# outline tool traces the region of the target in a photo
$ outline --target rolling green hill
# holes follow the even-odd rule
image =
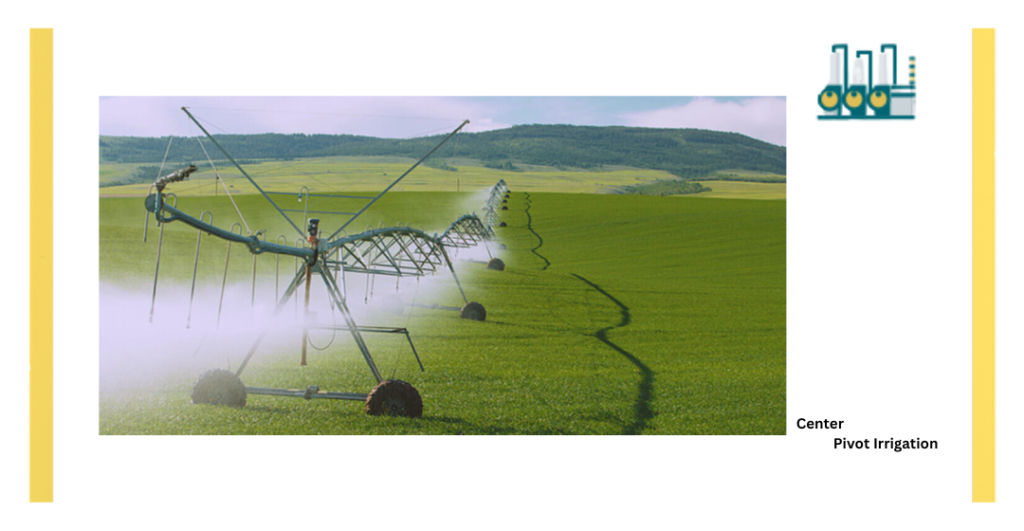
[[[727,170],[733,173],[758,172],[786,175],[786,148],[738,134],[696,129],[662,129],[612,126],[608,127],[557,125],[522,125],[505,129],[476,133],[463,133],[434,155],[439,158],[455,156],[478,160],[493,168],[515,168],[516,164],[592,169],[610,166],[621,166],[664,171],[684,179],[696,179]],[[417,158],[431,149],[439,141],[440,136],[405,139],[390,139],[348,135],[259,134],[255,135],[215,135],[216,139],[237,159],[256,160],[283,160],[301,158],[335,156],[396,156]],[[101,163],[160,163],[168,147],[169,137],[154,138],[100,136],[99,143]],[[175,137],[168,160],[177,162],[202,161],[207,159],[197,142]],[[224,158],[211,146],[207,146],[212,158]]]

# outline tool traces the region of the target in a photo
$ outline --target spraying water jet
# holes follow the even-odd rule
[[[277,299],[272,318],[276,318],[301,286],[305,294],[301,364],[305,365],[310,328],[349,332],[377,383],[369,393],[326,392],[314,385],[302,390],[244,386],[241,375],[267,336],[268,328],[258,335],[236,371],[217,369],[204,372],[193,385],[192,402],[199,404],[220,404],[243,408],[249,395],[263,395],[364,401],[367,413],[418,417],[422,415],[422,401],[417,391],[406,381],[383,378],[363,338],[364,333],[400,334],[405,336],[421,370],[423,366],[407,328],[363,326],[356,323],[347,304],[345,274],[421,277],[448,268],[465,303],[460,312],[463,318],[482,321],[487,314],[480,303],[469,301],[458,278],[449,252],[478,245],[492,238],[496,199],[509,190],[502,179],[491,191],[486,222],[473,214],[464,215],[451,224],[444,233],[431,235],[407,226],[383,227],[348,236],[345,228],[465,126],[466,120],[376,196],[311,194],[306,186],[299,192],[299,200],[304,202],[303,209],[282,209],[269,196],[286,192],[266,192],[184,106],[184,113],[303,238],[291,247],[283,235],[269,242],[262,231],[243,233],[242,224],[236,230],[225,230],[200,217],[196,218],[177,208],[172,195],[163,193],[167,185],[187,179],[197,169],[194,165],[157,179],[145,200],[147,226],[150,212],[162,228],[165,223],[179,221],[228,242],[243,244],[254,257],[251,306],[255,306],[255,258],[262,253],[275,253],[275,279],[279,274],[279,256],[283,255],[295,258],[298,267],[286,290]],[[351,217],[329,236],[321,238],[320,219],[308,219],[310,196],[369,199],[358,212],[327,212]],[[309,321],[309,297],[313,279],[317,275],[322,279],[333,312],[338,312],[344,321],[330,326],[314,326]],[[302,231],[285,212],[302,212],[307,231]],[[160,258],[158,253],[153,295],[154,305]],[[232,203],[245,225],[245,220],[233,199]]]

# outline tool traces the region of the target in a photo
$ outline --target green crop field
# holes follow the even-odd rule
[[[712,190],[694,195],[700,197],[723,198],[755,199],[764,200],[784,200],[786,196],[786,183],[773,183],[730,181],[696,181],[703,185],[708,187]]]
[[[419,167],[395,187],[393,191],[443,192],[484,189],[503,179],[514,181],[519,191],[535,192],[584,193],[618,192],[626,187],[677,179],[665,171],[626,167],[606,166],[599,170],[565,169],[520,164],[521,171],[512,172],[483,167],[478,160],[450,158],[439,160],[458,171],[450,171],[424,166]],[[246,164],[246,171],[267,191],[298,193],[303,184],[312,193],[334,193],[381,189],[403,173],[415,160],[406,157],[322,157]],[[699,181],[712,190],[694,196],[755,199],[785,199],[785,175],[730,170],[715,177],[730,180]],[[144,196],[156,174],[152,175],[145,183],[121,185],[139,167],[159,167],[159,162],[146,164],[105,162],[100,165],[100,197]],[[174,188],[174,193],[182,197],[223,194],[223,188],[215,189],[215,174],[207,164],[199,164],[199,171],[187,182]],[[235,167],[225,161],[217,163],[217,170],[232,194],[253,194],[258,193]],[[745,182],[732,179],[750,179]]]
[[[419,167],[395,187],[392,191],[439,191],[474,190],[488,188],[502,178],[516,180],[520,191],[537,191],[587,193],[610,191],[617,187],[674,178],[670,173],[657,170],[621,167],[607,167],[600,170],[563,169],[541,166],[521,165],[522,171],[504,171],[481,166],[479,161],[464,159],[437,159],[458,169],[450,171],[424,166]],[[267,161],[256,164],[245,164],[246,170],[265,190],[297,193],[304,184],[312,193],[341,192],[381,189],[406,171],[416,160],[402,157],[319,157],[287,161]],[[100,182],[107,185],[99,190],[102,197],[145,195],[156,174],[144,183],[115,186],[110,184],[124,181],[139,166],[161,166],[158,162],[149,164],[104,162],[100,167]],[[208,163],[202,163],[189,181],[177,187],[175,193],[182,196],[215,194],[215,174]],[[232,193],[257,193],[250,183],[227,161],[216,163],[217,169]],[[181,165],[167,166],[173,170]]]
[[[507,250],[491,249],[508,264],[504,271],[487,270],[477,254],[461,253],[455,264],[468,297],[487,307],[487,321],[460,320],[457,312],[420,307],[424,305],[460,306],[463,302],[449,274],[404,283],[396,295],[394,281],[376,279],[373,291],[352,274],[348,302],[361,324],[408,327],[426,369],[421,373],[403,337],[367,337],[382,372],[413,383],[424,399],[421,419],[370,417],[358,402],[251,396],[243,409],[190,404],[190,386],[202,370],[236,367],[263,324],[244,324],[273,300],[276,267],[284,279],[294,271],[294,259],[262,255],[257,260],[256,311],[249,308],[253,258],[241,245],[232,246],[228,277],[237,296],[224,302],[231,332],[213,333],[216,298],[200,298],[190,331],[184,325],[197,232],[179,223],[166,224],[154,323],[147,324],[159,229],[151,223],[147,243],[141,243],[144,214],[141,197],[106,197],[100,199],[101,355],[100,434],[785,434],[786,410],[786,202],[718,198],[559,193],[540,176],[480,168],[479,183],[466,173],[423,168],[423,189],[439,190],[438,179],[463,178],[462,186],[485,190],[503,175],[513,192],[496,234]],[[324,390],[366,393],[375,382],[350,338],[339,335],[326,351],[311,350],[309,366],[298,367],[299,330],[283,329],[253,360],[242,377],[246,385],[300,389],[315,384]],[[463,212],[484,209],[480,194],[417,190],[413,179],[400,192],[388,194],[368,211],[352,234],[368,225],[406,223],[439,232]],[[225,242],[205,236],[197,274],[200,292],[216,294],[224,275]],[[236,197],[251,229],[268,229],[268,241],[291,230],[259,195]],[[226,198],[184,193],[177,204],[190,214],[210,210],[215,224],[224,228],[239,220]],[[578,171],[560,190],[594,192],[606,183]],[[366,160],[368,171],[399,175],[405,164]],[[313,294],[321,319],[329,319],[322,292]],[[125,189],[103,188],[104,194],[145,192],[142,185]],[[665,178],[624,169],[622,178]],[[321,347],[332,338],[320,330],[312,337]]]

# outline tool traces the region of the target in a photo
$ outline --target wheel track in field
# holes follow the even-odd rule
[[[628,307],[594,283],[578,274],[572,273],[572,275],[587,284],[613,303],[618,306],[621,314],[621,320],[618,324],[602,328],[592,334],[596,338],[623,356],[635,366],[640,373],[641,379],[638,385],[637,398],[634,404],[634,421],[623,428],[623,434],[632,435],[641,434],[646,427],[648,422],[654,415],[651,405],[654,377],[654,372],[635,356],[608,339],[607,334],[609,330],[626,327],[630,324],[631,318]]]
[[[550,261],[544,256],[536,251],[543,246],[543,239],[532,227],[532,217],[529,212],[532,205],[532,201],[528,192],[524,192],[526,202],[527,206],[525,212],[528,218],[527,229],[536,236],[539,241],[538,245],[531,250],[531,252],[544,261],[545,265],[541,270],[546,270],[550,265]]]

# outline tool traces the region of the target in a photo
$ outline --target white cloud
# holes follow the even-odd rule
[[[762,97],[723,102],[712,98],[696,98],[684,105],[630,113],[596,109],[588,98],[526,98],[510,101],[506,98],[418,97],[106,97],[100,99],[100,134],[142,136],[193,135],[199,132],[179,109],[187,105],[212,133],[256,134],[261,133],[349,134],[393,138],[407,138],[446,133],[452,130],[465,118],[472,121],[463,131],[478,132],[507,128],[516,123],[570,123],[579,125],[606,124],[675,128],[690,127],[737,132],[780,145],[786,143],[786,104],[784,98]]]

